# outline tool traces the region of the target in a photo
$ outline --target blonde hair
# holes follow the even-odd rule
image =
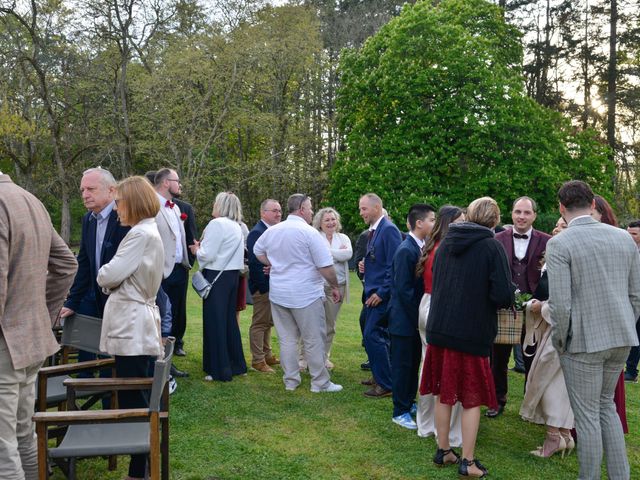
[[[500,220],[500,210],[496,201],[490,197],[482,197],[475,200],[468,206],[467,213],[467,220],[489,228],[493,228],[499,224]]]
[[[118,213],[123,224],[131,225],[132,226],[147,218],[153,218],[159,213],[160,205],[157,194],[145,177],[137,176],[132,176],[122,180],[116,187],[116,194],[118,198]]]
[[[313,219],[312,226],[321,232],[321,226],[323,218],[326,214],[333,214],[336,219],[336,232],[340,232],[342,227],[340,222],[341,217],[339,213],[334,209],[330,207],[326,207],[319,210],[315,215]]]
[[[242,209],[240,201],[236,195],[231,192],[220,192],[216,197],[214,203],[212,213],[214,217],[226,217],[236,222],[240,223],[242,220]]]

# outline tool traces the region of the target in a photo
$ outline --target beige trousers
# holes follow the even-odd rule
[[[253,307],[252,322],[249,331],[249,336],[250,348],[252,356],[252,364],[260,363],[273,356],[270,344],[271,336],[271,329],[274,325],[272,319],[271,306],[268,293],[263,294],[258,291],[252,295],[253,301]]]
[[[0,332],[0,477],[4,480],[36,480],[38,475],[37,454],[37,445],[35,433],[35,428],[31,419],[34,413],[35,395],[35,382],[41,363],[17,370],[13,368],[5,339]]]
[[[271,302],[273,319],[280,343],[280,364],[283,370],[283,378],[286,389],[296,389],[301,381],[300,370],[298,359],[298,341],[302,341],[304,352],[304,357],[307,363],[311,379],[311,386],[321,390],[329,385],[330,376],[325,366],[324,355],[326,336],[324,317],[323,299],[319,298],[305,308],[287,308]]]
[[[335,335],[337,319],[343,300],[337,303],[332,302],[332,289],[327,285],[325,285],[325,300],[324,304],[326,327],[326,336],[325,351],[326,359],[329,359],[333,342]],[[346,285],[343,284],[339,286],[342,300],[344,298]]]

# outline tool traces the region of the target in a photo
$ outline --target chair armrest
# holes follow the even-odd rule
[[[106,391],[131,390],[146,390],[151,388],[153,382],[153,378],[123,378],[116,377],[112,378],[74,378],[65,380],[64,384],[68,389],[77,390],[102,390]]]
[[[106,423],[122,421],[144,421],[148,419],[152,413],[147,409],[141,408],[139,409],[92,410],[78,411],[48,412],[36,412],[32,418],[34,422],[39,423],[57,425],[64,425],[90,423]]]
[[[99,369],[108,367],[112,367],[116,364],[114,358],[108,358],[106,359],[100,359],[81,362],[57,365],[53,366],[43,367],[39,370],[38,375],[45,378],[66,375],[76,373],[83,371]]]

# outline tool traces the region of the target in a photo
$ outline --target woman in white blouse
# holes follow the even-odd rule
[[[116,189],[116,206],[121,225],[132,227],[120,244],[112,260],[100,268],[96,281],[109,296],[105,306],[101,332],[100,349],[114,356],[117,377],[148,377],[153,362],[163,352],[159,311],[155,301],[162,278],[164,259],[164,247],[154,219],[160,209],[157,195],[147,180],[142,177],[129,177],[119,183]],[[148,408],[148,393],[143,391],[118,391],[118,397],[120,408]],[[127,479],[141,479],[145,477],[146,455],[132,455]]]
[[[207,299],[203,301],[203,369],[206,373],[205,380],[231,381],[234,375],[246,374],[247,370],[243,352],[239,328],[236,318],[236,304],[239,276],[239,272],[244,266],[244,241],[240,225],[242,217],[241,204],[237,196],[229,192],[221,192],[216,196],[212,214],[213,218],[205,228],[202,239],[191,247],[192,252],[196,255],[204,276],[213,285]]]
[[[348,299],[349,272],[348,263],[353,254],[351,243],[349,237],[341,233],[340,215],[334,208],[323,208],[317,212],[313,220],[313,226],[320,231],[321,235],[325,238],[333,258],[335,271],[337,276],[341,298],[345,298],[346,293]],[[325,361],[326,367],[330,369],[334,367],[333,363],[329,359],[332,345],[335,334],[336,320],[342,304],[342,300],[336,304],[331,301],[325,301],[326,339],[325,349],[326,359]],[[331,299],[331,288],[325,281],[325,294],[327,299]]]

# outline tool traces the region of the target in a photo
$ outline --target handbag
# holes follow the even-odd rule
[[[517,310],[513,309],[499,309],[497,312],[497,334],[494,343],[499,344],[512,345],[520,343],[522,328],[522,322]]]
[[[212,282],[208,282],[202,273],[201,269],[194,273],[191,280],[192,286],[198,295],[204,300],[207,298],[213,285],[214,285],[222,274],[234,255],[231,255],[223,267],[218,273]],[[242,235],[240,239],[239,247],[243,245],[243,240]]]

